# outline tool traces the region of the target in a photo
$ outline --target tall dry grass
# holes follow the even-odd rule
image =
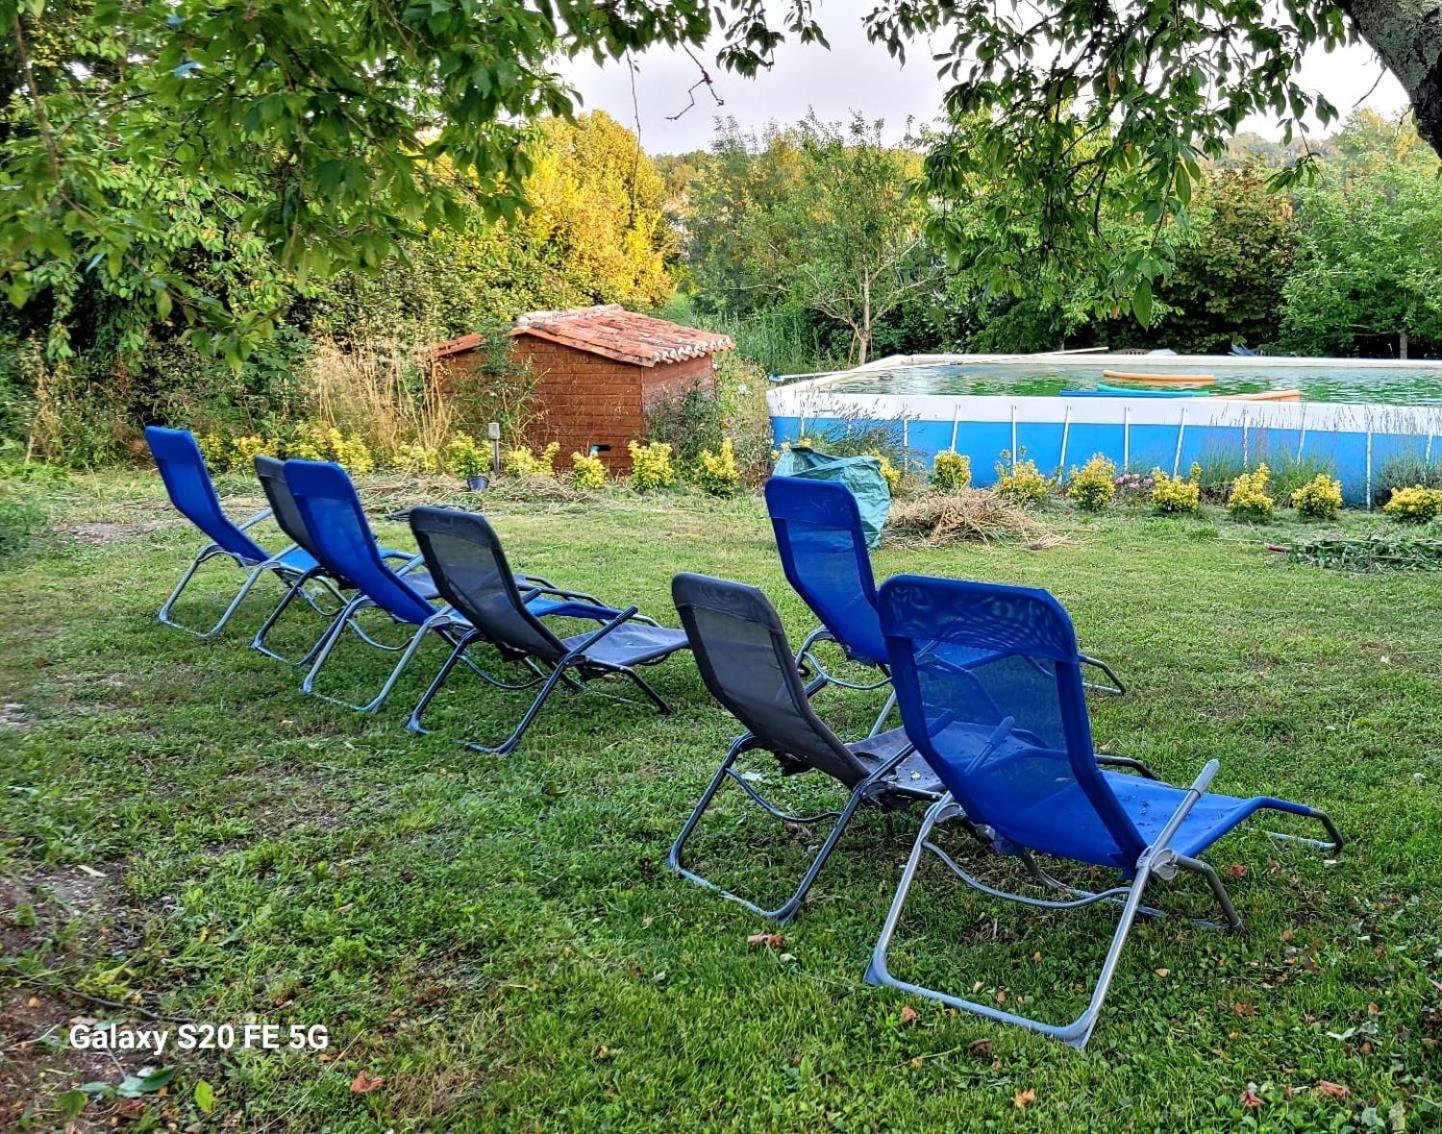
[[[316,343],[302,373],[302,389],[317,420],[363,438],[374,453],[393,454],[406,443],[440,450],[453,432],[456,423],[452,400],[444,392],[441,371],[433,364],[418,360],[414,351],[398,343],[386,341],[362,342],[345,351],[329,340]]]

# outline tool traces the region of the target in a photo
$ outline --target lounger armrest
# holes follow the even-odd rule
[[[415,569],[424,563],[424,556],[420,554],[415,554],[406,559],[399,567],[394,569],[396,575],[403,575]],[[382,558],[400,558],[400,555],[386,556]]]
[[[596,643],[631,619],[639,610],[638,606],[632,605],[622,611],[615,617],[570,650],[567,657],[572,658],[583,655],[591,649]]]
[[[1193,784],[1188,790],[1172,816],[1153,842],[1143,853],[1143,857],[1154,856],[1165,849],[1190,812],[1203,797],[1220,769],[1220,762],[1213,758],[1205,765]]]
[[[243,522],[237,525],[239,530],[244,531],[265,520],[269,519],[273,515],[273,510],[269,507],[265,507],[255,514]]]

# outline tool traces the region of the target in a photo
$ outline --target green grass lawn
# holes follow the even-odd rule
[[[447,732],[499,739],[524,702],[457,678],[436,707],[437,736],[414,738],[400,724],[444,650],[431,645],[386,711],[369,719],[297,693],[298,674],[245,648],[275,589],[250,604],[223,641],[199,641],[154,623],[154,611],[198,544],[147,478],[99,477],[44,490],[62,536],[0,567],[0,1121],[59,1128],[62,1091],[155,1064],[177,1068],[163,1096],[90,1102],[77,1122],[175,1122],[180,1129],[864,1130],[1057,1129],[1436,1129],[1442,1126],[1437,1043],[1442,1037],[1442,586],[1429,574],[1358,576],[1292,565],[1262,545],[1297,529],[1244,529],[1224,519],[1052,516],[1074,545],[1035,553],[1021,548],[883,549],[877,575],[910,571],[1047,586],[1069,607],[1085,649],[1109,660],[1133,687],[1124,699],[1093,699],[1096,742],[1188,784],[1208,758],[1221,759],[1217,791],[1282,795],[1328,809],[1351,842],[1336,860],[1246,827],[1213,851],[1248,929],[1232,937],[1173,918],[1137,926],[1093,1042],[1085,1053],[861,983],[863,970],[921,813],[862,816],[777,949],[749,949],[747,936],[772,927],[665,869],[668,846],[738,727],[707,696],[687,654],[652,672],[673,717],[595,697],[557,699],[511,758],[483,758],[454,745]],[[616,495],[596,505],[495,502],[490,511],[516,565],[673,621],[668,581],[680,569],[749,580],[772,596],[796,641],[812,622],[785,584],[760,503]],[[1080,1008],[1114,922],[1111,910],[1047,914],[994,903],[928,868],[893,949],[894,972],[1061,1022]],[[147,1023],[139,1010],[181,1021],[326,1025],[332,1044],[325,1053],[192,1053],[113,1060],[69,1051],[57,1039],[73,1017]],[[775,900],[800,876],[809,848],[736,795],[703,826],[694,857],[733,888]],[[331,690],[368,697],[390,660],[351,644],[326,679]],[[827,692],[818,701],[843,733],[862,732],[881,696]],[[1148,895],[1179,913],[1209,914],[1201,880],[1185,877]],[[234,578],[217,567],[186,613],[213,616]],[[1017,874],[951,834],[946,845],[992,881]],[[422,487],[393,484],[366,494],[386,509],[426,497]],[[300,645],[314,625],[297,616],[277,642]],[[825,793],[810,777],[778,788],[811,800]],[[257,495],[237,482],[230,506],[242,513]],[[200,1080],[215,1090],[208,1115],[194,1101]],[[384,1081],[366,1094],[351,1090],[360,1071]],[[388,543],[408,545],[401,525],[380,525]]]

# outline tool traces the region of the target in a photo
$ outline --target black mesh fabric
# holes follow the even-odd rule
[[[868,770],[813,711],[796,668],[793,654],[777,613],[762,592],[750,585],[682,572],[672,580],[673,597],[704,681],[712,695],[756,737],[759,745],[781,757],[796,759],[852,787],[867,776]]]
[[[567,646],[527,609],[499,540],[487,521],[476,513],[430,507],[416,507],[410,513],[411,527],[439,594],[494,644],[543,661],[556,662],[567,653]]]
[[[284,478],[284,462],[276,458],[261,455],[254,458],[254,467],[257,477],[273,513],[273,520],[292,541],[315,557],[316,547],[310,537],[296,502]]]

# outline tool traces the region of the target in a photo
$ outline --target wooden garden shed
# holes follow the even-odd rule
[[[631,470],[627,442],[644,435],[646,411],[656,402],[683,393],[695,386],[712,386],[715,354],[734,346],[727,336],[632,312],[615,304],[557,311],[532,312],[518,317],[511,332],[513,357],[529,366],[536,379],[534,402],[539,418],[526,441],[539,447],[556,440],[562,448],[557,468],[567,467],[572,452],[587,452],[593,445],[611,473],[623,474]],[[461,369],[480,344],[479,336],[467,336],[434,347],[429,353],[443,368]]]

